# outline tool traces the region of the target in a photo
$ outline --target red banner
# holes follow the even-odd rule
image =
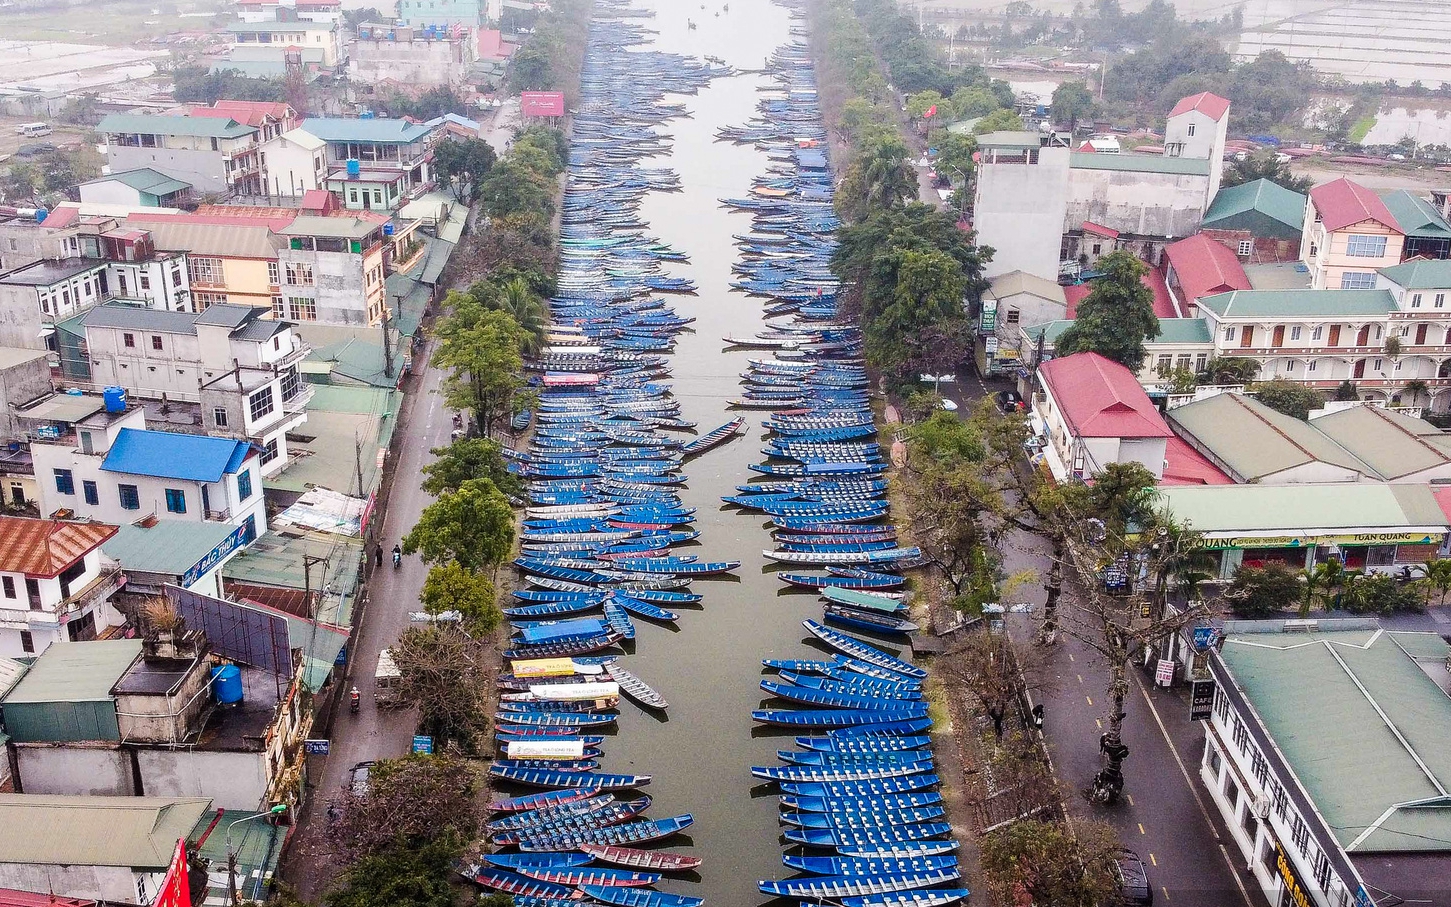
[[[930,118],[935,116],[937,112],[937,105],[933,104],[924,114],[924,118]]]
[[[187,857],[184,839],[179,839],[175,853],[155,899],[150,907],[191,907],[188,876]]]

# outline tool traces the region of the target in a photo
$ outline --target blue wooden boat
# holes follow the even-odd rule
[[[793,672],[799,674],[813,674],[822,673],[834,666],[834,662],[794,659],[763,659],[763,667],[781,672]]]
[[[872,632],[893,635],[908,635],[917,631],[919,627],[915,622],[872,610],[866,610],[851,606],[828,603],[823,605],[823,615],[826,620],[843,625]]]
[[[660,839],[675,834],[693,824],[693,817],[687,813],[679,816],[658,820],[645,820],[600,828],[567,832],[520,841],[518,847],[525,852],[574,850],[585,844],[629,845]]]
[[[810,877],[780,881],[761,881],[757,887],[764,894],[781,897],[802,897],[817,899],[905,891],[937,885],[960,878],[960,871],[955,866],[909,873],[840,877]]]
[[[838,855],[868,858],[908,858],[946,854],[956,851],[960,843],[955,840],[947,840],[928,840],[890,844],[850,845],[836,848]]]
[[[622,639],[629,640],[634,639],[636,631],[634,625],[625,609],[613,598],[604,600],[603,607],[606,618],[611,629],[620,635]]]
[[[521,618],[560,616],[574,614],[590,610],[599,606],[599,600],[584,599],[579,601],[559,601],[543,602],[536,604],[501,609],[503,614],[508,617]]]
[[[809,812],[841,814],[851,812],[869,813],[877,809],[902,809],[940,804],[942,798],[939,793],[930,791],[883,795],[867,798],[843,797],[807,797],[784,795],[779,797],[781,809],[799,812]]]
[[[558,772],[545,769],[530,769],[492,766],[488,769],[490,776],[506,781],[527,786],[555,789],[574,788],[594,791],[631,789],[650,783],[650,775],[615,774],[594,772]]]
[[[899,614],[906,611],[907,605],[900,597],[892,593],[879,593],[871,591],[835,586],[827,586],[821,590],[822,595],[831,603],[858,609],[873,610],[888,614]]]
[[[778,563],[804,565],[865,564],[884,565],[906,565],[921,559],[921,549],[914,547],[905,548],[897,547],[888,549],[869,551],[798,551],[779,549],[761,551],[764,557]],[[885,512],[885,507],[880,511],[861,511],[866,517]]]
[[[505,869],[516,870],[520,867],[564,867],[588,865],[593,860],[589,855],[574,853],[550,853],[520,854],[488,854],[483,857],[489,864]]]
[[[551,712],[524,710],[497,713],[495,717],[496,725],[511,725],[517,727],[561,727],[575,729],[605,726],[614,723],[618,716],[612,713]]]
[[[836,739],[861,737],[862,738],[879,738],[922,733],[931,730],[932,724],[930,717],[917,719],[898,720],[875,725],[858,725],[828,730],[827,736]]]
[[[930,823],[893,826],[838,827],[831,829],[811,829],[789,828],[783,829],[782,836],[789,842],[821,847],[834,847],[867,844],[875,845],[904,843],[941,837],[951,833],[951,825],[942,822]]]
[[[828,646],[850,657],[905,676],[921,679],[926,677],[926,671],[894,657],[862,641],[830,629],[815,621],[808,619],[803,621],[803,626],[811,633]]]
[[[896,809],[884,808],[868,812],[832,813],[781,812],[780,820],[785,825],[804,828],[829,829],[841,827],[854,827],[919,823],[939,819],[945,814],[945,809],[939,806]]]
[[[787,854],[783,856],[783,863],[787,868],[815,875],[830,876],[851,876],[889,874],[955,867],[959,863],[955,856],[942,855],[911,858],[871,858],[804,856]]]
[[[592,748],[598,750],[607,739],[601,735],[584,735],[572,734],[559,736],[524,733],[508,733],[500,732],[495,734],[495,739],[501,743],[560,742],[579,743],[588,749]]]
[[[565,773],[577,773],[594,771],[599,767],[595,759],[561,760],[537,759],[496,759],[491,765],[499,768],[516,770],[525,769],[541,769]]]
[[[696,576],[717,575],[737,569],[742,564],[737,561],[711,562],[688,562],[681,559],[667,558],[632,558],[616,560],[615,563],[627,570],[648,573],[666,573],[684,576]]]
[[[744,417],[738,417],[685,444],[680,451],[687,458],[698,456],[734,438],[744,426],[746,421]]]
[[[605,633],[584,637],[570,638],[537,645],[522,645],[504,651],[503,657],[512,660],[528,660],[532,659],[566,657],[585,654],[607,648],[619,642],[622,638],[618,632],[611,629]]]
[[[780,676],[783,683],[791,686],[821,690],[827,692],[857,696],[873,697],[886,700],[919,701],[924,697],[919,688],[907,686],[896,686],[883,682],[871,683],[875,679],[859,675],[861,682],[854,680],[838,680],[828,676],[799,675],[785,670]]]
[[[584,885],[579,888],[587,896],[605,904],[620,907],[703,907],[705,902],[703,898],[626,888]]]
[[[854,695],[780,683],[768,679],[760,681],[760,688],[771,695],[792,701],[820,707],[851,710],[911,713],[909,717],[919,717],[926,714],[926,705],[915,702],[882,698],[870,695]]]
[[[491,866],[473,867],[467,874],[472,880],[481,886],[515,895],[561,898],[575,897],[576,891],[568,887],[534,879],[503,869]]]
[[[532,810],[585,799],[595,795],[591,790],[556,790],[541,793],[492,801],[488,808],[493,812],[516,812]]]
[[[918,774],[907,776],[857,781],[819,782],[780,782],[780,789],[783,794],[798,796],[844,797],[870,797],[923,790],[936,786],[940,779],[934,774]]]
[[[651,802],[649,796],[626,802],[616,802],[591,812],[558,817],[545,823],[491,833],[491,841],[498,846],[523,845],[554,836],[604,828],[620,824],[636,817],[648,809]]]
[[[846,737],[842,738],[822,737],[796,737],[794,741],[797,746],[813,751],[846,753],[859,752],[883,752],[922,749],[931,745],[930,737],[923,735],[905,735],[890,737]]]
[[[753,766],[750,773],[755,777],[771,781],[799,783],[819,782],[824,783],[843,781],[865,781],[899,777],[928,773],[933,769],[930,761],[888,764],[884,763],[835,766],[826,767],[789,765],[785,766]]]
[[[485,823],[485,829],[492,833],[524,828],[537,825],[547,825],[556,820],[571,817],[584,816],[604,809],[616,803],[614,794],[600,794],[567,803],[513,814]]]
[[[613,600],[624,610],[633,615],[663,622],[676,622],[679,618],[678,614],[637,598],[616,593]]]
[[[902,750],[879,752],[840,753],[811,751],[795,751],[783,750],[778,752],[778,758],[785,764],[827,767],[919,763],[933,761],[934,757],[930,752],[923,750]]]
[[[625,887],[638,887],[652,885],[661,880],[662,874],[615,868],[575,866],[571,867],[531,866],[521,866],[518,871],[527,876],[552,883],[572,886],[591,885]]]
[[[841,728],[862,725],[886,723],[916,719],[926,720],[927,705],[918,703],[903,703],[903,706],[914,706],[910,709],[880,710],[843,709],[815,710],[753,710],[752,717],[755,721],[778,726],[812,728]]]
[[[967,899],[971,893],[966,888],[946,889],[931,888],[848,897],[841,898],[839,902],[842,907],[944,907]]]

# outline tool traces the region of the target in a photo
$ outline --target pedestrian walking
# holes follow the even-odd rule
[[[375,542],[375,567],[381,567],[383,563],[384,552],[381,542]]]

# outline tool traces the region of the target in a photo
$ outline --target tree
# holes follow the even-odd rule
[[[1100,258],[1097,267],[1105,275],[1093,281],[1092,290],[1078,305],[1076,318],[1055,344],[1055,353],[1060,356],[1078,352],[1092,351],[1118,362],[1136,373],[1141,369],[1147,354],[1144,341],[1159,336],[1160,328],[1153,307],[1153,292],[1141,281],[1149,268],[1128,251],[1117,251]]]
[[[1261,403],[1277,411],[1301,420],[1308,420],[1310,411],[1323,407],[1325,401],[1323,395],[1316,389],[1285,379],[1277,378],[1270,381],[1257,383],[1249,387],[1248,391]]]
[[[551,217],[554,209],[555,184],[551,178],[527,166],[511,155],[493,165],[480,181],[477,196],[492,219],[519,213],[541,213]]]
[[[42,176],[35,165],[28,163],[11,161],[6,173],[0,177],[0,198],[12,205],[34,200],[42,185]]]
[[[1204,369],[1198,376],[1199,383],[1209,385],[1225,385],[1248,384],[1254,380],[1260,369],[1259,362],[1245,357],[1217,356],[1208,360]]]
[[[426,612],[436,617],[449,612],[458,612],[465,630],[478,639],[492,632],[498,625],[502,615],[496,603],[496,593],[493,585],[485,576],[465,569],[455,562],[430,567],[419,599]]]
[[[1248,154],[1242,159],[1234,161],[1225,169],[1221,186],[1228,188],[1261,179],[1265,179],[1292,191],[1306,195],[1313,186],[1313,180],[1309,177],[1298,177],[1293,174],[1288,163],[1280,160],[1273,148]]]
[[[445,307],[451,307],[451,313],[440,320],[435,330],[440,341],[432,364],[450,370],[443,387],[446,401],[451,408],[471,411],[484,434],[491,435],[497,423],[510,417],[514,410],[515,397],[525,386],[522,351],[528,342],[528,337],[518,323],[507,312],[486,310],[468,295],[452,291],[445,300]]]
[[[1333,399],[1339,402],[1355,401],[1359,398],[1357,389],[1353,383],[1347,379],[1342,381],[1336,388]]]
[[[1303,580],[1300,573],[1284,563],[1272,561],[1259,566],[1247,565],[1239,567],[1225,594],[1235,615],[1249,619],[1261,619],[1287,610],[1294,604],[1303,601]]]
[[[481,478],[464,481],[456,491],[444,493],[422,510],[418,521],[403,539],[403,551],[409,555],[419,551],[426,562],[441,565],[453,561],[469,571],[494,570],[511,553],[514,537],[514,519],[508,500],[490,480]]]
[[[434,171],[443,183],[454,191],[456,198],[462,201],[465,197],[476,201],[481,190],[482,179],[496,162],[496,153],[488,142],[478,139],[454,140],[450,139],[436,143],[434,151]]]
[[[1094,477],[1093,485],[1087,487],[1081,496],[1083,509],[1091,518],[1103,521],[1107,531],[1117,535],[1127,534],[1135,527],[1144,525],[1154,520],[1154,489],[1157,483],[1153,473],[1137,461],[1107,463]]]
[[[976,152],[977,146],[976,140],[971,136],[944,130],[935,140],[937,155],[934,161],[934,166],[938,173],[951,179],[955,188],[965,189],[974,169],[973,156]]]
[[[516,494],[522,490],[522,484],[516,475],[509,472],[498,442],[484,438],[458,438],[446,447],[432,448],[431,453],[437,459],[421,468],[426,477],[422,485],[422,489],[435,496],[447,492],[455,492],[468,480],[476,478],[488,479],[505,494]]]
[[[180,102],[198,102],[210,104],[222,99],[260,101],[285,101],[286,85],[282,80],[276,79],[246,77],[237,70],[212,71],[206,66],[185,66],[171,70],[174,86],[173,97]]]
[[[1426,580],[1426,605],[1430,604],[1430,592],[1433,588],[1439,595],[1438,604],[1444,606],[1448,593],[1451,593],[1451,559],[1437,558],[1419,565],[1419,569]]]
[[[908,200],[917,198],[919,192],[917,175],[910,161],[907,146],[900,138],[893,136],[876,141],[849,164],[838,197],[838,209],[849,222],[859,220],[878,209],[902,207]]]
[[[529,40],[511,57],[508,67],[507,82],[511,89],[517,91],[542,90],[549,89],[556,84],[552,57],[553,49],[542,45],[539,41]]]
[[[1301,571],[1302,591],[1298,617],[1305,620],[1316,605],[1321,605],[1328,610],[1335,600],[1335,589],[1340,585],[1343,569],[1339,561],[1334,559],[1328,559]]]
[[[1010,710],[1016,706],[1023,691],[1027,673],[1040,676],[1041,650],[1016,646],[1009,635],[1003,632],[992,633],[985,629],[969,633],[961,645],[941,660],[939,666],[951,687],[964,691],[973,698],[992,722],[995,738],[1000,743],[1004,736],[1004,725]]]
[[[1051,116],[1056,123],[1068,122],[1070,133],[1076,132],[1079,121],[1092,115],[1095,100],[1083,81],[1061,83],[1054,91],[1051,100]]]
[[[328,837],[347,862],[354,862],[397,848],[419,848],[438,842],[458,844],[472,840],[483,817],[476,798],[480,788],[476,771],[468,762],[448,755],[411,754],[403,757],[376,761],[370,768],[365,790],[345,788],[336,818],[327,825]]]
[[[996,110],[982,117],[973,127],[973,134],[980,135],[1000,131],[1018,131],[1023,129],[1024,125],[1020,117],[1011,110],[1005,108]]]
[[[549,317],[544,301],[523,276],[514,276],[500,284],[489,283],[484,285],[486,289],[485,308],[508,313],[522,330],[525,339],[523,351],[532,355],[537,354],[542,347],[548,329]],[[475,293],[479,286],[475,285],[470,292]]]
[[[1352,613],[1388,615],[1399,612],[1418,611],[1423,608],[1424,595],[1422,591],[1424,580],[1406,583],[1385,574],[1370,573],[1353,577],[1347,582],[1341,601],[1342,608]]]
[[[488,694],[493,681],[488,668],[489,652],[483,645],[459,629],[444,623],[406,629],[390,649],[400,672],[398,691],[401,702],[419,709],[422,732],[434,737],[436,746],[441,748],[444,742],[456,742],[467,752],[476,751],[486,743],[489,731]]]
[[[453,907],[454,897],[449,881],[453,871],[452,864],[462,851],[462,845],[454,842],[437,841],[418,848],[393,848],[364,858],[349,868],[342,876],[340,886],[324,896],[325,907]]]
[[[879,310],[867,312],[863,331],[868,361],[895,379],[928,371],[939,374],[943,366],[954,367],[966,353],[966,346],[961,341],[967,330],[963,306],[966,283],[959,265],[949,254],[935,250],[902,250],[896,263],[897,281],[890,298],[884,301]],[[961,323],[959,328],[940,333],[928,330],[944,322]],[[942,346],[950,347],[946,355]]]
[[[1095,907],[1113,902],[1118,893],[1118,879],[1114,864],[1119,846],[1118,837],[1111,827],[1099,821],[1076,819],[1071,826],[1062,821],[1027,818],[1006,824],[984,835],[980,841],[982,870],[986,881],[998,894],[999,903],[1027,903],[1056,907]]]

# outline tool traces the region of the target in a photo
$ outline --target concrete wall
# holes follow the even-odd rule
[[[1073,169],[1068,184],[1066,215],[1059,228],[1060,233],[1090,221],[1124,233],[1146,236],[1181,238],[1195,233],[1206,206],[1207,177],[1189,174],[1170,174],[1105,170]]]
[[[458,40],[386,40],[356,39],[350,47],[349,75],[354,81],[375,82],[394,80],[419,85],[434,86],[460,84],[475,57],[476,37],[471,31]]]
[[[55,746],[42,744],[16,744],[15,750],[20,788],[27,794],[134,796],[139,793],[135,789],[130,759],[127,753],[114,747]]]
[[[1249,229],[1205,229],[1200,231],[1219,242],[1239,255],[1241,242],[1246,241],[1251,242],[1251,252],[1249,256],[1240,256],[1241,260],[1247,263],[1272,263],[1296,261],[1300,256],[1300,242],[1298,237],[1293,239],[1280,239],[1272,237],[1257,236]]]
[[[146,167],[191,184],[198,195],[213,193],[225,193],[229,191],[223,157],[219,151],[136,147],[111,144],[107,146],[107,160],[113,173]]]
[[[250,811],[258,809],[266,793],[266,778],[263,753],[252,753],[185,750],[143,749],[136,753],[146,795],[165,797],[210,797],[213,801],[212,807]]]
[[[1119,440],[1118,462],[1139,462],[1157,478],[1162,478],[1167,444],[1165,438],[1151,438],[1133,439]]]
[[[1020,270],[1048,280],[1057,280],[1061,237],[1067,213],[1069,186],[1068,149],[1045,148],[1040,150],[1037,164],[996,163],[981,165],[978,171],[973,224],[979,244],[992,247],[995,253],[984,269],[984,276],[990,278],[1016,270]]]
[[[16,889],[44,894],[53,893],[60,896],[128,903],[146,903],[140,894],[138,877],[130,868],[102,866],[14,864],[0,863],[0,887]]]
[[[367,305],[369,293],[364,281],[364,261],[362,255],[342,252],[320,252],[287,248],[279,251],[279,258],[285,275],[287,262],[302,262],[312,266],[314,281],[311,286],[283,285],[281,293],[288,299],[302,298],[316,300],[317,322],[327,324],[367,325],[369,321]],[[296,318],[289,302],[289,316]]]
[[[261,149],[265,181],[264,192],[273,195],[287,196],[300,195],[306,191],[324,188],[327,173],[326,150],[320,145],[315,151],[303,146],[283,135],[265,143]]]
[[[16,286],[0,284],[0,346],[37,350],[46,350],[47,346],[41,335],[42,320],[36,288],[28,286]]]
[[[118,180],[104,180],[83,184],[79,188],[80,198],[83,203],[112,204],[138,207],[150,205],[152,196],[144,196],[139,190]]]
[[[37,398],[49,392],[51,388],[51,379],[49,365],[46,357],[40,356],[31,360],[0,371],[0,431],[6,439],[20,436],[19,426],[14,417],[14,408]]]
[[[47,229],[34,222],[32,218],[17,218],[0,224],[0,272],[11,270],[43,259],[65,257],[67,240],[76,236],[73,230]]]

